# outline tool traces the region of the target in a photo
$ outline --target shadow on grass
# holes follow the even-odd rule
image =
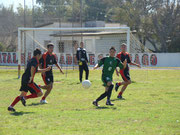
[[[62,81],[54,81],[54,83],[62,83]]]
[[[18,116],[20,116],[26,114],[31,114],[35,112],[25,112],[21,111],[19,112],[15,112],[11,113],[11,115]]]
[[[111,99],[111,101],[116,101],[127,100],[124,98],[120,98],[122,99],[115,98],[117,99]]]
[[[135,81],[130,81],[133,83],[138,83]]]
[[[79,82],[75,83],[70,83],[73,84],[82,84]]]
[[[108,106],[110,107],[103,106],[99,106],[101,107],[97,107],[95,108],[100,110],[103,109],[111,109],[114,110],[118,108],[111,106],[112,107]]]
[[[41,105],[45,105],[42,103],[32,103],[26,106],[34,106]]]

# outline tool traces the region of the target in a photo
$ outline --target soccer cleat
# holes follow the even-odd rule
[[[41,100],[40,103],[45,104],[49,103],[45,100]]]
[[[118,95],[117,97],[118,99],[122,99],[123,98],[122,95]]]
[[[115,104],[111,103],[111,101],[107,101],[106,104],[107,105],[113,106]]]
[[[15,112],[16,110],[12,107],[8,107],[8,111]]]
[[[26,102],[24,97],[20,97],[20,99],[23,105],[26,106]]]
[[[99,107],[98,103],[95,99],[95,102],[94,100],[92,104],[98,107]]]
[[[119,84],[117,82],[115,86],[115,90],[117,93],[119,86]]]

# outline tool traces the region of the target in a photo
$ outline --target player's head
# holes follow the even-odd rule
[[[110,57],[114,57],[116,53],[116,51],[115,47],[111,47],[109,50]]]
[[[42,57],[41,50],[37,48],[38,49],[34,50],[33,55],[35,58],[36,56],[38,60]]]
[[[84,47],[84,43],[82,42],[80,42],[80,48],[83,48]]]
[[[54,47],[53,43],[49,43],[47,46],[48,52],[51,53],[53,52],[54,48]]]
[[[122,52],[126,52],[126,48],[127,48],[125,43],[124,42],[121,46],[121,48]]]

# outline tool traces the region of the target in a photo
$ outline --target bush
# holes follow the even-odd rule
[[[1,52],[4,51],[4,47],[2,43],[0,41],[0,50]]]

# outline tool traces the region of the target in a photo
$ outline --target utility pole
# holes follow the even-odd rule
[[[82,9],[83,5],[82,0],[80,0],[80,24],[82,28]],[[83,42],[83,36],[81,31],[81,42]]]
[[[25,66],[24,71],[26,69],[26,65],[28,64],[26,64],[27,58],[27,54],[26,50],[27,52],[26,41],[26,31],[24,31],[23,33],[24,37],[23,35],[24,39],[24,68]],[[26,27],[26,0],[24,0],[24,27]]]
[[[32,0],[32,27],[34,28],[35,27],[34,16],[34,0]],[[35,40],[34,42],[35,35],[35,31],[33,29],[33,49],[32,50],[36,49],[35,48]]]

